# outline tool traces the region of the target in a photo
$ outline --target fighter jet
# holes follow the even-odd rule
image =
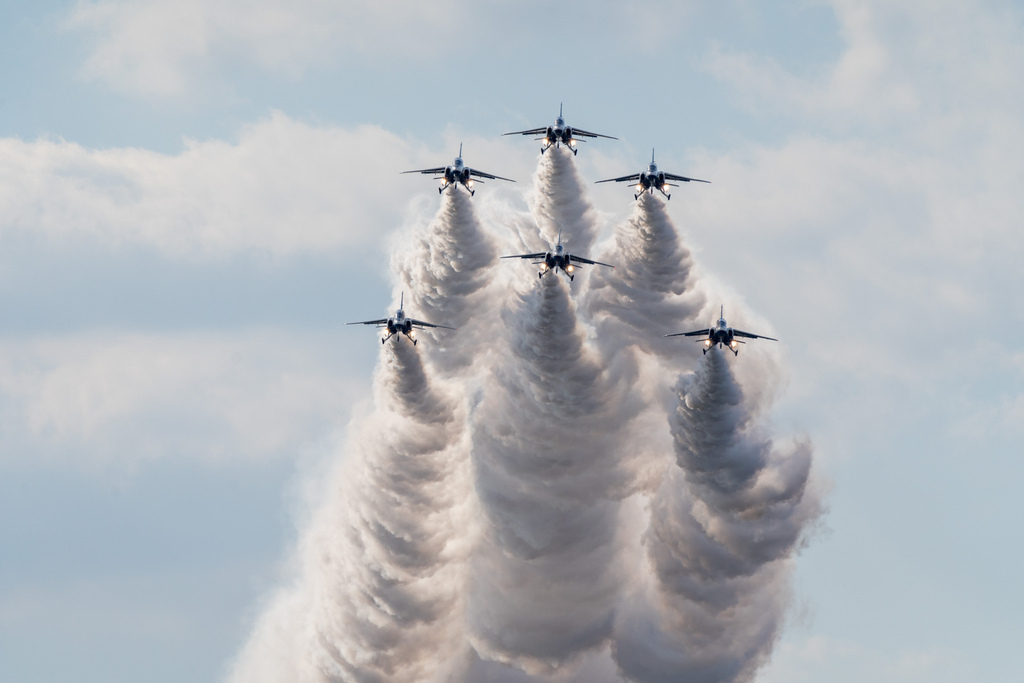
[[[504,256],[500,258],[541,259],[533,262],[541,267],[537,277],[542,278],[546,272],[555,272],[560,269],[568,275],[571,282],[574,278],[575,264],[598,265],[614,268],[614,266],[580,257],[565,252],[561,239],[561,230],[559,230],[558,241],[553,250],[548,252],[529,254]]]
[[[560,110],[553,126],[532,129],[507,133],[503,135],[540,135],[537,141],[544,141],[545,145],[541,149],[542,154],[551,147],[564,144],[576,155],[578,151],[576,144],[584,141],[577,138],[595,138],[618,139],[611,136],[589,132],[578,128],[574,128],[566,124],[562,114],[562,106],[560,103]]]
[[[597,181],[597,183],[612,182],[636,182],[634,198],[636,199],[647,190],[651,193],[656,189],[665,195],[666,199],[670,200],[670,195],[664,188],[678,185],[667,181],[672,180],[682,182],[696,182],[711,183],[709,181],[686,177],[659,171],[654,159],[654,152],[652,148],[652,159],[647,171],[612,179]]]
[[[704,346],[701,352],[705,354],[708,350],[717,344],[720,349],[724,345],[738,357],[738,344],[747,343],[734,338],[739,337],[777,341],[777,339],[750,333],[729,327],[724,318],[724,305],[720,310],[720,316],[715,327],[698,330],[690,332],[665,335],[666,337],[683,336],[706,336],[706,338],[697,340],[703,342]]]
[[[471,196],[475,194],[473,187],[474,183],[484,181],[472,179],[477,178],[497,179],[512,182],[516,181],[472,169],[465,165],[462,158],[462,146],[460,142],[460,150],[452,165],[427,169],[406,171],[401,173],[419,173],[436,175],[435,179],[442,180],[443,184],[438,189],[440,195],[448,186],[460,183],[470,192]]]
[[[346,323],[350,325],[354,324],[373,325],[381,328],[386,327],[388,335],[381,340],[383,344],[397,334],[405,334],[416,346],[417,342],[414,336],[414,328],[438,328],[455,330],[456,328],[424,322],[406,317],[404,310],[404,291],[401,297],[400,307],[393,317],[376,320]]]

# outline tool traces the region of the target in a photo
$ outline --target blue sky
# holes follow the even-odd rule
[[[521,181],[514,187],[485,186],[475,199],[483,214],[523,201],[536,160],[535,144],[499,134],[549,122],[562,101],[570,123],[621,138],[587,144],[576,160],[584,179],[638,171],[654,146],[664,169],[714,181],[712,186],[678,189],[669,210],[724,303],[777,332],[785,372],[773,418],[781,433],[807,433],[815,443],[817,464],[833,486],[825,528],[799,558],[793,621],[758,681],[1010,681],[1018,669],[1010,654],[1024,636],[1019,583],[1024,365],[1019,178],[1024,177],[1024,17],[1017,3],[886,2],[676,3],[382,3],[374,7],[320,2],[9,2],[0,12],[0,412],[0,674],[15,681],[222,680],[270,592],[282,581],[318,475],[332,458],[369,380],[379,348],[343,322],[379,316],[390,304],[389,253],[394,234],[437,208],[432,183],[397,172],[447,162],[464,142],[468,163]],[[590,192],[608,234],[632,209],[628,191],[601,185]]]

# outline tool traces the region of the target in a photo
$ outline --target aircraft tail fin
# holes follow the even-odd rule
[[[404,290],[403,290],[400,297],[400,310],[404,310]]]
[[[563,104],[561,102],[560,105],[559,118],[563,118],[563,114],[562,112],[563,108]]]
[[[459,158],[463,157],[462,156],[462,153],[463,143],[460,142]]]
[[[651,164],[655,163],[655,148],[652,148],[652,159]]]

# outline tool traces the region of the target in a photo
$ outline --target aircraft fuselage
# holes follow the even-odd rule
[[[646,171],[641,173],[638,180],[637,191],[637,195],[647,192],[653,193],[654,190],[658,190],[668,198],[671,197],[666,190],[666,180],[664,172],[659,171],[656,164],[651,163]]]
[[[702,350],[705,354],[709,348],[716,346],[719,348],[725,347],[734,352],[734,355],[738,355],[738,343],[734,338],[734,332],[732,328],[727,325],[725,320],[720,318],[715,327],[710,330],[708,338],[704,343],[704,347]]]
[[[439,193],[450,185],[461,184],[473,195],[475,192],[472,187],[473,183],[471,175],[471,169],[465,165],[460,157],[455,159],[454,163],[445,168],[442,187],[439,188]]]
[[[563,245],[558,244],[553,252],[547,252],[544,257],[539,275],[541,277],[547,272],[554,272],[560,268],[572,281],[574,277],[575,266],[571,262],[570,254],[564,251]]]
[[[381,341],[386,341],[393,336],[400,333],[406,335],[415,345],[416,341],[412,335],[413,329],[412,320],[406,318],[404,311],[399,310],[394,317],[389,317],[386,324],[387,336]]]
[[[572,150],[575,156],[577,151],[572,127],[565,125],[564,119],[560,117],[556,121],[554,125],[547,127],[545,137],[545,146],[541,149],[542,154],[552,146],[557,146],[560,144],[564,144]]]

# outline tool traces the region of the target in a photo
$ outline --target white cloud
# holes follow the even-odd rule
[[[569,2],[553,4],[539,0],[484,3],[456,0],[426,3],[407,0],[366,3],[313,0],[82,0],[64,17],[63,30],[86,38],[87,56],[79,71],[82,77],[122,92],[158,99],[180,98],[201,92],[223,98],[239,69],[254,68],[265,74],[296,80],[317,69],[348,65],[357,69],[396,66],[401,72],[410,61],[463,72],[477,64],[520,66],[523,50],[555,40],[566,40],[561,52],[601,50],[613,45],[655,65],[670,50],[702,6],[698,1],[650,0],[641,13],[634,7],[604,0],[584,4]],[[576,72],[572,59],[560,53],[551,63],[555,78],[563,60]],[[577,34],[585,39],[581,46],[574,43]]]
[[[914,138],[942,145],[952,133],[969,134],[968,127],[991,117],[994,108],[1021,107],[1020,89],[1007,86],[1019,80],[1024,61],[1020,8],[998,1],[970,5],[951,1],[894,3],[877,0],[833,0],[829,3],[836,14],[846,46],[839,60],[814,78],[802,78],[786,71],[773,58],[721,48],[710,54],[706,66],[714,75],[736,87],[738,96],[751,107],[802,120],[812,120],[830,130],[845,130],[866,126],[877,130],[895,127]]]
[[[116,89],[161,97],[184,95],[216,63],[251,62],[270,71],[294,77],[311,67],[339,56],[379,60],[447,52],[458,27],[457,20],[466,8],[457,8],[457,0],[424,3],[411,0],[395,0],[379,3],[336,2],[329,0],[216,0],[101,0],[97,2],[79,2],[67,17],[65,28],[95,35],[95,45],[82,70],[85,77],[106,82]]]
[[[242,130],[237,142],[188,140],[182,153],[170,155],[135,148],[92,150],[59,139],[28,142],[10,138],[0,139],[0,233],[15,230],[41,234],[58,241],[82,236],[110,246],[126,242],[153,246],[168,255],[191,257],[254,250],[281,256],[309,250],[319,252],[377,243],[379,234],[395,227],[402,217],[402,204],[394,200],[400,170],[412,167],[413,145],[378,127],[366,125],[351,129],[309,125],[277,113]]]
[[[6,459],[62,453],[89,463],[134,462],[169,456],[205,459],[263,458],[291,453],[341,428],[363,382],[345,378],[335,366],[338,349],[330,339],[255,330],[233,334],[188,333],[171,335],[98,333],[0,343],[0,403],[4,408],[0,422]]]

